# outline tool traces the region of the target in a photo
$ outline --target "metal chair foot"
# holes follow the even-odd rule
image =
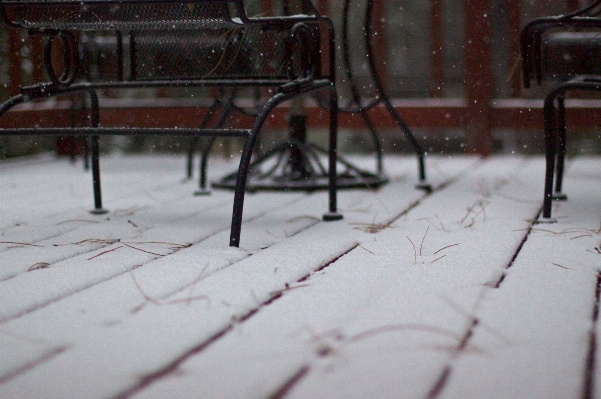
[[[212,195],[212,191],[210,190],[204,189],[200,189],[202,190],[197,190],[194,192],[194,196],[208,196]]]
[[[555,201],[567,201],[568,198],[566,194],[561,192],[557,192],[552,195],[552,199]]]
[[[551,217],[547,218],[541,216],[541,217],[536,220],[534,224],[552,224],[557,223],[557,219]]]
[[[336,221],[341,220],[343,219],[343,215],[339,213],[327,212],[329,213],[324,214],[322,220],[327,222],[332,221]]]
[[[97,215],[103,215],[109,213],[109,211],[103,208],[99,208],[97,209],[93,209],[89,211],[90,214]]]
[[[422,190],[429,193],[432,192],[433,189],[431,184],[427,182],[420,182],[415,185],[415,188]]]

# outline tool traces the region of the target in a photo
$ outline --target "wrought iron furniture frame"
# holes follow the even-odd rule
[[[425,164],[425,152],[413,133],[398,111],[394,108],[378,73],[376,61],[380,55],[375,55],[373,43],[374,33],[372,29],[374,0],[345,0],[343,6],[343,12],[341,32],[341,53],[345,78],[351,94],[350,102],[339,108],[340,112],[355,114],[360,114],[370,133],[377,157],[376,176],[384,178],[383,164],[382,160],[383,151],[377,129],[377,125],[369,115],[369,110],[382,104],[410,145],[417,157],[418,163],[418,183],[415,187],[428,191],[432,188],[427,180]],[[365,102],[361,94],[361,90],[353,70],[351,43],[352,30],[349,21],[354,17],[353,6],[360,1],[365,8],[362,23],[363,39],[363,45],[366,51],[365,58],[368,74],[376,94],[373,99]]]
[[[374,189],[388,182],[383,167],[383,150],[378,132],[378,125],[370,115],[370,110],[382,104],[417,156],[418,164],[418,182],[416,187],[427,191],[431,191],[431,186],[427,180],[425,164],[425,152],[404,120],[391,103],[377,70],[376,64],[378,57],[374,52],[373,39],[373,0],[345,0],[342,7],[341,24],[337,32],[339,47],[338,57],[344,77],[336,84],[344,84],[351,97],[338,108],[340,113],[359,114],[370,134],[376,158],[375,172],[366,171],[357,167],[339,155],[338,161],[346,170],[340,173],[337,180],[338,188],[363,188]],[[290,138],[258,156],[251,166],[257,168],[273,157],[278,159],[264,172],[256,171],[250,190],[296,190],[311,191],[325,188],[326,184],[320,183],[320,177],[328,175],[319,160],[319,153],[328,153],[318,146],[307,142],[301,115],[290,115],[289,120]],[[362,34],[362,49],[366,53],[361,55],[365,62],[370,84],[374,88],[375,96],[366,100],[354,70],[352,38],[353,34],[350,19],[357,17],[353,10],[358,5],[363,7],[361,24]],[[222,124],[227,116],[234,112],[245,112],[234,104],[233,97],[218,99],[210,109],[209,115],[221,109],[217,124]],[[208,194],[206,172],[207,159],[212,143],[212,139],[202,151],[200,173],[200,194]],[[213,183],[213,187],[224,188],[233,188],[235,184],[235,174],[231,174]],[[191,177],[191,160],[193,148],[190,149],[188,164],[188,177]]]
[[[545,48],[551,44],[547,39],[551,33],[560,31],[575,32],[601,29],[601,0],[595,0],[585,7],[577,11],[563,15],[535,19],[527,24],[520,33],[523,83],[525,88],[530,88],[533,78],[539,85],[546,81],[560,81],[545,97],[543,110],[546,159],[546,168],[543,206],[541,222],[556,222],[552,217],[552,200],[567,200],[567,195],[562,192],[566,150],[566,114],[565,99],[566,93],[573,91],[601,91],[601,75],[596,74],[597,70],[572,72],[567,72],[558,65],[552,65],[544,59]],[[553,68],[558,68],[562,71],[557,73]]]
[[[47,39],[44,49],[44,67],[51,81],[20,88],[22,92],[0,104],[0,117],[12,108],[22,103],[77,93],[85,93],[89,98],[90,126],[57,128],[29,127],[0,129],[0,135],[28,135],[91,136],[92,168],[94,195],[94,213],[106,213],[102,206],[99,160],[99,136],[112,135],[144,136],[151,135],[164,135],[244,138],[245,142],[236,178],[229,246],[239,246],[240,242],[244,197],[252,153],[262,125],[277,106],[298,96],[324,91],[329,94],[329,167],[328,174],[329,206],[323,221],[340,220],[343,216],[337,212],[336,160],[337,156],[337,96],[335,86],[334,38],[332,22],[318,13],[309,0],[304,0],[310,13],[270,17],[248,17],[242,0],[196,0],[184,3],[173,0],[0,0],[0,15],[8,27],[28,30],[30,34],[41,35]],[[77,32],[103,30],[116,31],[129,34],[141,31],[184,30],[199,32],[218,27],[240,29],[255,28],[263,32],[274,30],[286,32],[285,50],[297,55],[301,65],[290,63],[275,76],[195,76],[188,78],[114,80],[93,82],[78,80],[79,58]],[[97,91],[103,89],[124,89],[145,87],[258,87],[273,88],[273,93],[260,110],[250,129],[196,128],[154,128],[104,127],[100,125],[100,103]],[[313,32],[321,28],[325,29],[330,57],[329,64],[322,68],[320,53],[320,37]],[[168,10],[178,5],[187,16],[186,7],[194,17],[164,19],[156,10],[163,6]],[[53,43],[57,39],[63,49],[63,70],[57,73],[53,66]],[[205,5],[210,12],[203,16]]]

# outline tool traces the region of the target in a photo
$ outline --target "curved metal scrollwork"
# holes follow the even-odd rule
[[[298,23],[293,26],[290,32],[285,48],[285,57],[287,64],[286,72],[289,80],[313,80],[316,74],[319,62],[319,58],[316,53],[318,50],[318,40],[313,29],[305,23]]]
[[[66,87],[73,83],[79,71],[79,56],[77,42],[73,34],[69,32],[59,31],[42,33],[47,37],[44,49],[44,67],[52,83],[59,87]],[[52,62],[54,43],[56,39],[59,39],[63,52],[63,60],[62,64],[63,69],[60,73],[60,77],[56,72]]]

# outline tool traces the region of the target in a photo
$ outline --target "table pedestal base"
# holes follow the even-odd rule
[[[291,140],[275,147],[257,159],[252,163],[246,186],[246,191],[304,191],[309,192],[328,189],[329,185],[328,170],[321,159],[327,159],[327,151],[316,146],[298,141]],[[337,189],[375,189],[388,182],[388,178],[383,175],[376,174],[362,170],[339,156],[337,170],[341,171],[337,176]],[[211,184],[213,188],[234,189],[236,184],[236,174],[231,174]]]

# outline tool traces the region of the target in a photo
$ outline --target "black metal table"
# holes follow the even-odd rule
[[[418,169],[419,179],[417,187],[429,191],[431,187],[426,178],[425,161],[425,152],[405,122],[392,105],[376,71],[375,59],[372,43],[373,0],[345,0],[343,9],[342,24],[338,36],[340,52],[338,58],[342,61],[347,91],[351,93],[351,99],[339,111],[348,113],[359,114],[370,132],[376,155],[376,171],[370,172],[358,167],[339,155],[337,160],[342,171],[337,177],[337,185],[338,189],[351,188],[362,188],[375,189],[389,181],[383,170],[382,149],[375,123],[369,114],[369,110],[382,104],[390,114],[418,157]],[[328,189],[328,173],[320,160],[327,151],[307,141],[306,118],[302,113],[292,113],[289,118],[289,138],[255,159],[251,164],[247,186],[247,191],[271,190],[294,191],[312,191]],[[356,6],[364,7],[362,24],[364,55],[375,94],[371,99],[366,101],[361,94],[361,90],[354,75],[351,57],[352,46],[351,41],[352,36],[350,19],[356,15]],[[211,187],[231,189],[235,188],[235,173],[213,182]],[[206,194],[206,156],[209,150],[205,149],[202,160],[200,188],[199,193]]]

